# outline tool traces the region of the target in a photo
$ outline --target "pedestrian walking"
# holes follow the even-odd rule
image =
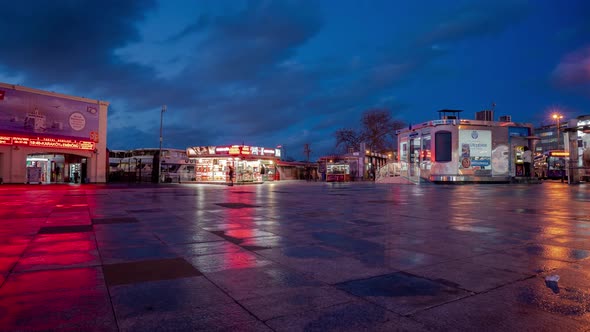
[[[524,146],[524,151],[522,156],[524,165],[524,176],[526,177],[530,177],[531,175],[531,169],[532,157],[532,153],[528,146]]]
[[[233,186],[234,170],[233,166],[228,166],[228,172],[229,182],[229,186]]]

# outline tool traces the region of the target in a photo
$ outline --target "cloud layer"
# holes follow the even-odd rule
[[[369,4],[362,8],[355,1],[342,1],[338,7],[313,1],[201,1],[177,8],[173,17],[164,17],[162,4],[153,0],[88,2],[60,1],[43,6],[34,1],[11,2],[8,10],[0,12],[0,30],[7,31],[0,46],[0,77],[19,78],[17,83],[38,88],[58,88],[62,92],[110,101],[109,148],[157,147],[161,104],[168,104],[168,111],[164,116],[164,145],[179,148],[199,144],[206,145],[242,143],[267,146],[280,144],[291,147],[290,155],[301,158],[304,143],[311,143],[315,156],[332,152],[334,147],[333,132],[337,129],[356,125],[363,110],[375,107],[388,108],[402,121],[413,122],[420,115],[424,121],[438,105],[434,99],[428,110],[420,109],[431,86],[442,77],[450,82],[468,74],[456,71],[464,66],[458,59],[471,51],[468,46],[486,39],[498,44],[511,38],[510,32],[540,13],[524,1],[461,1],[450,4],[392,4],[386,1]],[[553,64],[553,79],[563,89],[588,91],[588,48],[581,48],[564,57],[559,65]],[[371,24],[381,14],[387,25]]]

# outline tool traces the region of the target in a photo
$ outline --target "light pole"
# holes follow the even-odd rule
[[[560,123],[560,119],[564,118],[562,117],[564,116],[558,113],[554,113],[552,116],[556,121],[557,137],[557,148],[559,151],[560,144],[559,139]]]
[[[166,105],[163,105],[161,111],[160,131],[159,147],[158,170],[158,183],[160,183],[161,179],[161,175],[162,153],[163,132],[163,115],[167,108]]]

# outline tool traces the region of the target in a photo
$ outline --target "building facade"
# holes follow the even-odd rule
[[[229,170],[233,169],[233,181],[237,183],[259,183],[277,180],[277,163],[280,158],[280,149],[250,146],[244,145],[229,145],[227,146],[197,146],[186,148],[187,155],[191,162],[195,167],[195,181],[206,183],[221,183],[229,181]]]
[[[66,95],[14,85],[0,83],[0,180],[4,183],[106,183],[108,160],[106,147],[108,102]]]
[[[413,182],[432,182],[436,183],[453,182],[509,182],[513,176],[524,176],[524,164],[522,156],[525,145],[532,149],[536,140],[532,133],[532,125],[509,122],[495,122],[459,119],[443,119],[427,122],[398,131],[400,174]]]
[[[563,133],[568,127],[568,122],[564,122],[560,123],[558,129],[557,124],[545,125],[534,128],[534,133],[539,139],[537,142],[534,152],[541,153],[552,150],[565,150],[565,139]]]

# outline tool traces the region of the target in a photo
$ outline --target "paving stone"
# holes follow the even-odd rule
[[[235,253],[243,251],[244,249],[232,243],[224,241],[216,241],[214,242],[195,243],[185,244],[178,244],[170,246],[175,252],[182,256],[199,256],[212,254],[229,253]]]
[[[278,317],[296,314],[312,310],[316,310],[338,304],[352,302],[357,298],[332,287],[324,286],[326,287],[303,287],[292,289],[284,287],[283,291],[270,293],[267,295],[239,300],[239,296],[234,293],[229,292],[233,297],[237,298],[239,303],[252,313],[259,319],[263,321]]]
[[[586,331],[588,322],[579,320],[588,316],[584,302],[574,302],[570,301],[562,302],[558,301],[559,296],[546,286],[542,278],[532,278],[490,291],[486,293],[473,296],[452,303],[416,313],[411,317],[439,330],[452,331],[478,330],[487,331],[550,331],[554,330],[577,331]]]
[[[523,274],[463,261],[459,260],[423,267],[408,270],[409,273],[436,281],[448,284],[453,284],[462,289],[478,293],[486,291],[508,284],[531,277],[535,274]]]
[[[117,331],[117,327],[112,310],[109,297],[107,291],[86,289],[77,291],[29,293],[0,297],[0,325],[2,330],[11,331],[51,331],[66,330],[89,331]]]
[[[268,266],[249,268],[228,270],[207,274],[208,278],[234,298],[239,299],[254,297],[264,296],[283,291],[306,287],[317,287],[325,285],[321,282],[316,280],[305,274],[273,264]]]
[[[3,274],[7,274],[11,271],[18,261],[20,257],[21,256],[1,256],[0,259],[0,273]]]
[[[30,245],[33,245],[45,243],[70,242],[75,241],[73,242],[82,241],[95,242],[95,237],[93,232],[76,232],[72,233],[61,233],[43,234],[39,234],[34,237],[30,243]]]
[[[172,258],[170,259],[164,259],[129,262],[113,264],[104,264],[103,269],[107,285],[112,286],[149,281],[163,280],[197,276],[202,274],[182,258]]]
[[[95,224],[119,224],[124,223],[122,224],[129,223],[135,223],[139,222],[136,218],[130,217],[112,217],[108,218],[92,218],[92,223]]]
[[[98,266],[101,264],[99,255],[97,250],[86,250],[84,251],[75,251],[51,253],[33,253],[24,255],[18,262],[14,269],[15,272],[55,269],[67,268],[84,267]]]
[[[195,232],[187,231],[182,232],[174,230],[176,231],[170,232],[157,231],[155,234],[158,238],[165,243],[170,244],[177,244],[196,243],[216,241],[220,241],[224,239],[217,235],[207,231],[203,230]]]
[[[427,331],[426,327],[420,323],[398,315],[376,305],[360,301],[347,303],[310,311],[293,315],[285,316],[266,321],[266,324],[276,331],[389,331]]]
[[[225,208],[236,209],[253,208],[257,208],[261,206],[243,203],[214,203],[217,205]]]
[[[550,271],[562,267],[567,266],[569,263],[561,261],[546,259],[542,257],[529,255],[519,251],[513,251],[509,253],[498,252],[476,256],[465,259],[467,261],[503,270],[507,270],[519,273],[528,274],[536,274],[545,271]]]
[[[137,318],[142,316],[165,312],[184,312],[199,309],[205,309],[209,307],[234,302],[234,300],[228,296],[212,283],[202,276],[166,280],[152,281],[130,284],[118,285],[110,287],[110,292],[113,305],[118,321],[124,321]]]
[[[345,283],[338,284],[337,288],[363,298],[366,300],[380,305],[402,315],[406,315],[416,311],[450,302],[471,295],[469,292],[462,290],[447,282],[435,281],[423,278],[403,272],[393,273],[394,274],[385,275],[367,279],[350,281]]]
[[[178,257],[178,254],[174,252],[172,248],[164,245],[155,245],[151,246],[142,246],[113,248],[102,248],[99,250],[102,263],[107,265],[111,264],[129,262],[161,259],[174,258]]]
[[[7,296],[13,296],[21,294],[48,292],[69,291],[100,289],[102,288],[106,290],[104,278],[100,267],[91,267],[87,268],[79,268],[18,273],[12,273],[0,290],[0,297]]]
[[[120,331],[214,331],[218,330],[235,331],[239,331],[242,325],[247,329],[255,328],[261,326],[258,320],[236,303],[231,302],[203,307],[198,307],[176,310],[172,312],[164,311],[153,311],[125,319],[117,320]]]
[[[186,257],[187,260],[203,273],[210,273],[228,270],[244,269],[264,266],[272,264],[272,262],[255,255],[248,252],[241,252],[233,253],[228,253],[215,254],[207,255]]]
[[[41,234],[49,234],[68,233],[87,232],[91,232],[92,230],[92,226],[90,225],[66,225],[62,226],[51,226],[41,227],[38,233]]]

